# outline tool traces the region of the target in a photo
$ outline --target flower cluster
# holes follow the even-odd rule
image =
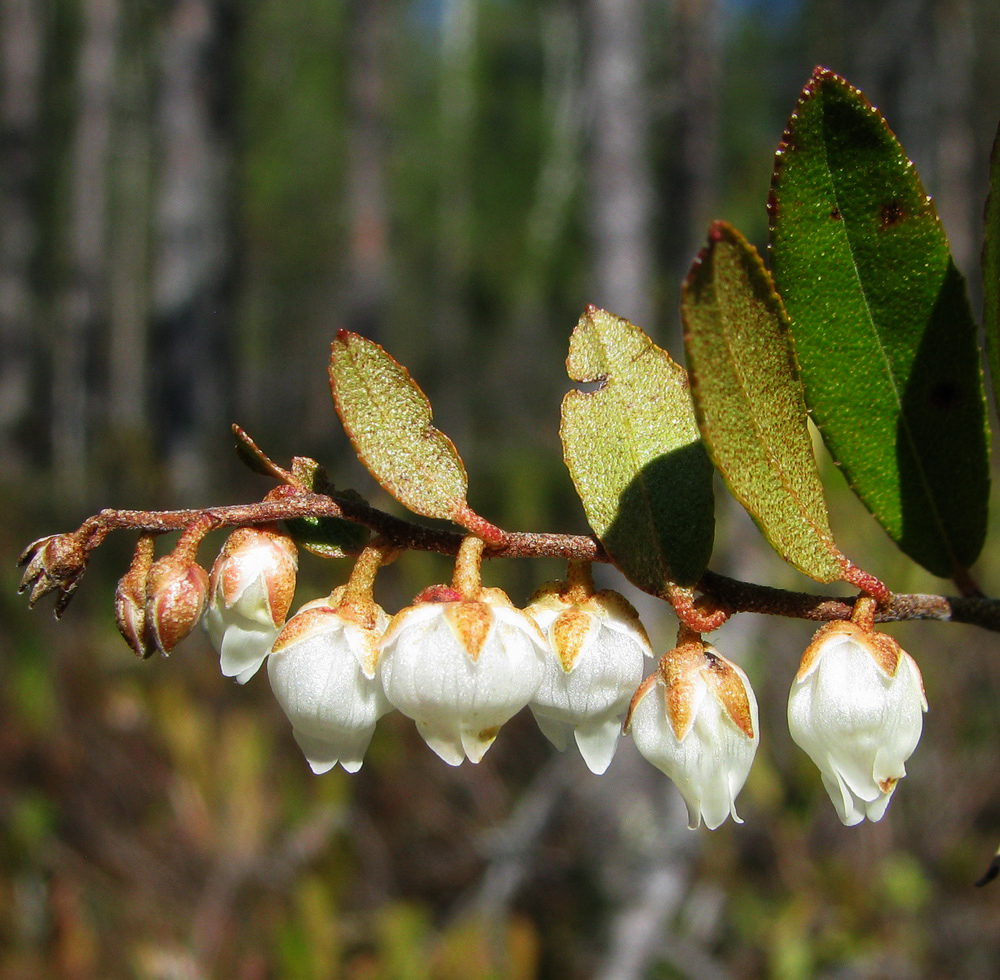
[[[307,602],[285,623],[295,587],[296,547],[277,527],[237,529],[228,539],[208,576],[192,559],[193,538],[154,563],[151,538],[144,538],[117,595],[118,625],[137,653],[166,652],[201,618],[221,659],[222,672],[244,684],[266,663],[271,687],[313,772],[324,773],[338,764],[351,773],[359,770],[379,719],[393,709],[412,719],[428,746],[448,764],[479,763],[506,721],[528,706],[545,736],[561,751],[574,742],[588,767],[599,775],[610,765],[624,727],[642,755],[674,782],[688,806],[690,827],[716,828],[730,817],[740,823],[735,801],[747,780],[760,739],[758,705],[746,673],[686,626],[652,673],[644,678],[652,647],[635,610],[619,593],[594,588],[588,563],[570,562],[567,580],[545,584],[521,610],[500,590],[482,587],[479,571],[483,542],[470,534],[460,550],[452,583],[426,589],[391,618],[371,597],[376,572],[395,553],[372,545],[358,557],[350,581],[325,598]],[[814,761],[842,822],[879,821],[919,739],[926,705],[919,668],[892,638],[875,631],[870,615],[822,626],[804,654],[788,700],[790,735]]]

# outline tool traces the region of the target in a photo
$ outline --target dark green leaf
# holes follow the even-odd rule
[[[246,466],[259,475],[271,477],[283,481],[286,472],[271,460],[256,444],[253,440],[239,425],[233,424],[231,428],[234,436],[237,455]]]
[[[634,325],[601,309],[589,307],[572,333],[567,368],[570,378],[580,382],[597,382],[596,391],[569,390],[563,401],[561,434],[565,459],[591,526],[618,567],[637,586],[653,594],[664,594],[669,584],[692,585],[700,578],[712,551],[714,528],[711,464],[702,446],[683,369]]]
[[[360,459],[383,488],[412,511],[427,517],[449,519],[466,512],[467,478],[465,468],[451,440],[432,425],[431,404],[404,367],[376,343],[342,329],[332,345],[329,372],[331,388],[339,416]]]
[[[878,113],[857,90],[829,71],[818,68],[805,88],[777,154],[770,206],[774,278],[792,323],[794,342],[808,402],[831,453],[858,495],[902,550],[934,573],[948,578],[976,560],[984,541],[989,478],[983,389],[976,334],[963,280],[952,262],[944,230],[913,166]]]
[[[370,531],[365,527],[343,519],[328,517],[303,517],[286,520],[285,525],[288,532],[299,546],[312,553],[327,558],[339,558],[357,556],[369,541]]]
[[[985,234],[982,261],[984,304],[984,322],[986,345],[990,368],[991,381],[996,402],[1000,405],[1000,128],[999,126],[991,154],[990,173],[990,189],[985,210]]]
[[[684,284],[682,307],[686,347],[695,409],[709,453],[731,492],[747,509],[773,547],[787,561],[818,581],[834,581],[842,577],[845,561],[833,542],[825,500],[808,429],[806,408],[789,335],[786,314],[758,254],[734,228],[720,222],[711,227],[708,247],[701,252]]]

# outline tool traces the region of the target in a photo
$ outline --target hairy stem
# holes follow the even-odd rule
[[[184,531],[196,524],[222,528],[258,525],[298,517],[337,517],[366,526],[399,550],[422,550],[457,556],[464,535],[460,532],[422,526],[380,511],[355,498],[287,489],[277,499],[193,510],[151,511],[105,509],[85,521],[78,533],[87,540],[86,551],[94,550],[112,530],[128,529],[153,533]],[[698,584],[702,604],[724,613],[749,612],[818,621],[849,620],[857,596],[832,597],[784,590],[738,580],[707,570]],[[941,595],[893,594],[876,610],[875,621],[880,623],[910,620],[961,622],[1000,632],[1000,601],[978,596],[947,597]],[[593,536],[524,532],[504,532],[497,540],[485,542],[484,557],[557,557],[573,561],[610,561],[599,542]]]

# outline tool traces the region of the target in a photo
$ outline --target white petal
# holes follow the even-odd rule
[[[304,733],[297,728],[293,728],[293,734],[313,772],[318,775],[328,772],[338,763],[349,773],[357,772],[361,768],[364,755],[373,737],[375,725],[346,735],[339,739],[325,739]]]
[[[865,818],[865,812],[858,806],[858,801],[836,771],[831,768],[828,771],[821,769],[821,775],[822,781],[841,821],[846,826],[855,826]]]
[[[574,726],[570,723],[559,719],[541,711],[533,705],[531,708],[533,716],[542,734],[560,751],[565,751],[574,732]]]
[[[494,727],[486,732],[476,732],[464,730],[460,733],[462,746],[469,761],[474,764],[478,764],[495,740],[499,729]]]
[[[430,748],[446,763],[453,766],[461,765],[465,760],[466,755],[460,734],[456,731],[446,732],[423,721],[417,719],[415,723],[419,733]]]
[[[577,745],[585,762],[590,770],[597,775],[603,774],[609,766],[617,750],[621,731],[621,716],[611,716],[603,719],[590,721],[577,727],[574,734]]]
[[[278,633],[273,627],[267,630],[259,629],[248,630],[236,625],[230,625],[223,634],[220,646],[220,667],[224,676],[235,677],[242,685],[255,674],[265,660]]]

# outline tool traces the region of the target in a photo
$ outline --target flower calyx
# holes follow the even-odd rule
[[[58,591],[54,609],[55,618],[60,617],[69,603],[85,570],[89,557],[91,535],[81,529],[77,531],[46,536],[34,541],[20,554],[17,565],[26,566],[18,590],[19,594],[29,591],[29,606],[33,606],[41,598],[51,592]]]

